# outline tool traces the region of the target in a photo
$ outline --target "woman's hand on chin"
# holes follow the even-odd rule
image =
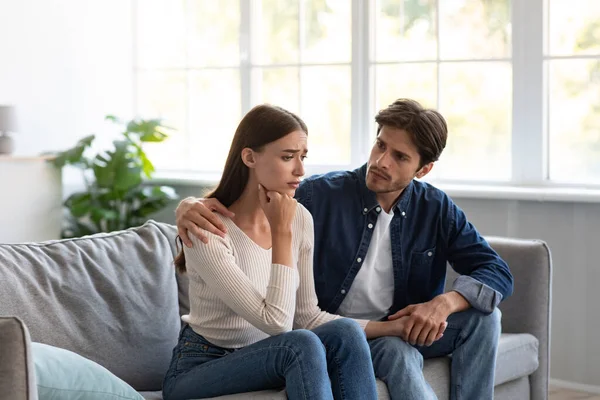
[[[263,186],[259,184],[259,198],[260,204],[270,225],[272,234],[277,233],[282,233],[291,232],[292,222],[296,213],[297,202],[294,198],[284,193],[283,194],[275,191],[267,191]]]

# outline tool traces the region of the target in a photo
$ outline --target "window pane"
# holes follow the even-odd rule
[[[188,62],[190,66],[232,66],[239,65],[239,43],[240,19],[239,0],[188,0]]]
[[[511,33],[510,0],[445,0],[440,2],[440,59],[506,58],[511,56]]]
[[[185,24],[184,1],[180,0],[145,0],[136,6],[137,15],[136,23],[137,29],[137,59],[138,67],[145,68],[168,67],[185,67]]]
[[[241,118],[241,102],[239,70],[234,69],[230,70],[214,70],[190,72],[190,101],[189,105],[190,123],[189,135],[190,139],[188,148],[191,168],[204,171],[219,171],[223,168],[235,130]]]
[[[186,85],[185,72],[164,72],[137,72],[137,114],[144,118],[165,118],[165,124],[176,129],[172,136],[163,143],[146,143],[145,148],[149,157],[158,169],[186,169],[185,143],[186,121]]]
[[[255,75],[255,81],[260,82],[257,86],[258,95],[256,97],[259,103],[268,103],[282,107],[292,112],[299,113],[299,68],[295,67],[289,67],[287,68],[271,68],[257,69],[254,71]]]
[[[548,2],[549,25],[548,30],[549,36],[548,40],[550,48],[550,55],[569,55],[600,54],[600,1],[596,0],[553,0]]]
[[[382,65],[375,66],[376,98],[375,110],[379,110],[386,107],[399,98],[410,98],[419,101],[424,107],[433,108],[437,107],[437,65],[434,63],[418,64]]]
[[[351,105],[350,97],[351,89],[351,82],[350,67],[339,67],[304,67],[301,72],[301,111],[300,115],[307,124],[309,141],[308,140],[309,149],[307,164],[317,165],[350,164],[351,137],[350,132],[351,117],[350,119]]]
[[[436,31],[435,0],[378,0],[375,13],[375,62],[414,60],[436,59]]]
[[[512,77],[510,64],[499,62],[482,62],[478,63],[441,63],[440,68],[441,81],[440,102],[440,111],[447,120],[449,131],[447,145],[440,159],[440,163],[433,171],[437,171],[437,177],[444,179],[467,180],[509,180],[511,176],[511,141]]]
[[[299,59],[298,45],[299,47],[298,32],[299,15],[298,0],[263,0],[256,2],[261,5],[259,16],[259,26],[255,30],[258,34],[259,41],[255,43],[256,57],[254,62],[263,65],[277,63],[298,63]]]
[[[312,63],[346,62],[350,62],[351,58],[351,29],[352,25],[351,6],[351,1],[337,1],[312,0],[304,2],[304,17],[302,61]]]
[[[600,182],[600,60],[551,60],[549,64],[549,119],[548,124],[550,140],[549,172],[551,180],[587,183],[591,181],[596,183]]]

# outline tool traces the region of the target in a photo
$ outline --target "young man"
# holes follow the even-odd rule
[[[349,317],[385,321],[405,319],[400,336],[383,336],[369,341],[376,376],[385,382],[393,399],[435,399],[435,395],[422,374],[423,359],[452,354],[450,399],[492,399],[497,346],[500,334],[500,313],[496,306],[513,292],[513,279],[508,267],[468,221],[463,213],[444,192],[426,183],[413,179],[423,177],[430,172],[446,144],[447,128],[445,120],[438,112],[424,108],[414,100],[400,99],[377,114],[378,134],[367,164],[353,171],[334,172],[305,179],[296,192],[296,199],[312,213],[315,231],[314,276],[319,305],[323,310]],[[225,229],[213,212],[230,213],[213,199],[187,199],[181,203],[176,212],[179,235],[189,246],[188,232],[203,238],[197,226],[223,236]],[[460,274],[450,292],[443,293],[447,262]],[[448,326],[439,341],[439,328],[445,320]]]

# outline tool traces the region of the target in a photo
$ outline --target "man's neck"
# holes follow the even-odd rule
[[[397,202],[401,195],[404,189],[394,192],[380,193],[376,193],[376,198],[379,204],[383,209],[387,213],[391,212],[390,211]]]

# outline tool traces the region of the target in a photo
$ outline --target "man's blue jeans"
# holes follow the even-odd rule
[[[240,349],[225,349],[210,343],[187,326],[182,329],[179,341],[173,352],[173,357],[163,385],[164,400],[177,400],[213,397],[230,394],[285,387],[289,399],[337,399],[362,400],[377,399],[376,384],[369,348],[364,331],[355,321],[343,318],[322,325],[312,330],[296,330],[268,338]]]
[[[497,349],[501,328],[500,322],[501,314],[498,309],[488,315],[473,309],[453,314],[447,319],[448,325],[443,337],[429,347],[413,346],[397,337],[383,337],[369,341],[376,376],[387,384],[392,400],[428,400],[437,398],[432,389],[423,376],[423,359],[451,354],[451,375],[450,400],[493,400],[494,378]]]

